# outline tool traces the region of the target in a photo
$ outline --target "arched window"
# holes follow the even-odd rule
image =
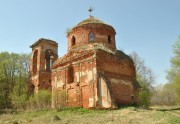
[[[38,54],[38,50],[35,50],[33,56],[33,73],[35,74],[37,71],[37,60]]]
[[[95,40],[95,36],[93,32],[90,32],[89,35],[89,41],[94,41]]]
[[[111,43],[111,36],[109,34],[108,39],[108,43]]]
[[[45,55],[45,69],[48,71],[50,71],[53,63],[54,54],[53,54],[52,50],[48,50],[50,49],[46,50]]]
[[[71,42],[71,46],[74,46],[76,44],[76,40],[74,36],[72,36]]]

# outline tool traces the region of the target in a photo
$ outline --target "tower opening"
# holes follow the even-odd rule
[[[33,56],[33,73],[36,74],[37,70],[37,62],[38,58],[37,60],[38,54],[38,50],[35,50]]]
[[[45,69],[48,71],[50,71],[53,63],[54,54],[53,54],[52,50],[48,50],[50,49],[46,50],[45,55]]]

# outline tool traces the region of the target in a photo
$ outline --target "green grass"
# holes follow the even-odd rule
[[[155,107],[149,110],[132,107],[123,107],[123,108],[116,110],[89,110],[81,108],[69,108],[52,110],[40,111],[24,112],[20,112],[5,114],[1,114],[0,117],[0,124],[25,124],[76,124],[176,124],[180,123],[180,110],[178,107],[174,108],[169,108]]]

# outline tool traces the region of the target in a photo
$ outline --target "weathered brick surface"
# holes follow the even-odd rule
[[[46,60],[46,51],[48,50],[52,51],[52,56],[53,56],[52,60],[52,64],[58,57],[57,52],[58,46],[56,42],[51,40],[45,39],[39,39],[38,41],[34,43],[31,47],[32,48],[32,52],[30,60],[30,76],[31,74],[30,83],[31,83],[30,86],[34,85],[34,91],[37,92],[38,92],[39,89],[51,89],[51,70],[47,70],[46,65],[47,61]]]
[[[93,42],[100,43],[101,43],[112,49],[116,49],[115,42],[115,33],[112,31],[99,26],[95,24],[88,24],[88,27],[87,25],[85,26],[78,27],[72,30],[73,31],[69,33],[68,38],[68,49],[70,49],[79,46],[77,45],[81,45],[89,43],[88,36],[90,32],[92,32],[97,35],[95,35],[95,41]],[[72,47],[71,40],[72,36],[75,36],[76,40],[76,44],[73,46]],[[111,41],[112,39],[111,43],[108,43],[108,38],[109,34],[111,37]]]
[[[134,65],[132,61],[129,57],[124,55],[125,56],[114,55],[101,51],[100,50],[97,54],[97,68],[98,72],[102,74],[102,76],[105,76],[107,81],[109,81],[111,85],[113,95],[117,104],[132,104],[137,101],[137,96],[137,92],[133,85],[135,78],[135,70]],[[134,97],[135,95],[136,97]]]
[[[61,58],[57,59],[57,55],[54,55],[53,62],[52,70],[47,72],[46,68],[46,61],[44,61],[47,55],[45,54],[47,49],[50,49],[53,53],[57,54],[57,45],[52,42],[39,41],[32,45],[31,70],[31,79],[35,87],[35,91],[38,91],[38,89],[48,89],[48,87],[52,87],[52,107],[56,107],[60,105],[75,106],[87,108],[116,108],[120,104],[132,104],[138,102],[138,98],[139,86],[136,81],[136,76],[134,65],[130,57],[125,54],[121,51],[116,50],[115,34],[116,33],[113,27],[104,23],[98,20],[93,17],[91,17],[81,22],[71,30],[68,34],[68,52]],[[90,40],[90,35],[88,34],[92,34],[93,41]],[[37,61],[37,65],[33,65],[33,61]],[[37,67],[37,70],[35,69],[32,68]]]

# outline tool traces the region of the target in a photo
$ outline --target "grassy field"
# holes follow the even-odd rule
[[[25,112],[21,112],[1,114],[0,117],[0,124],[52,124],[180,124],[180,107],[151,107],[149,110],[132,107],[125,107],[117,110],[88,110],[80,108],[68,108],[62,111],[63,110],[53,110],[41,111]]]

